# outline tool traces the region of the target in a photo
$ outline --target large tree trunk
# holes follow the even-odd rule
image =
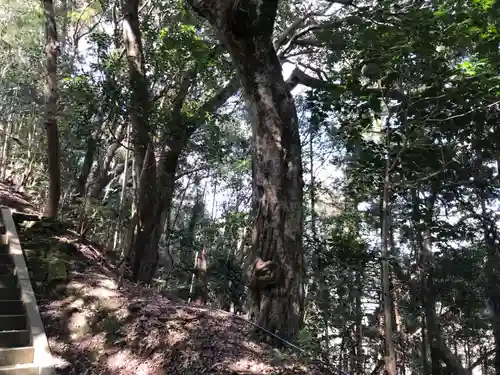
[[[149,283],[154,276],[156,272],[158,264],[158,245],[165,228],[165,224],[170,212],[172,199],[175,187],[175,175],[180,154],[180,150],[167,147],[160,157],[158,168],[159,174],[157,184],[162,187],[157,193],[155,202],[151,204],[152,209],[149,214],[144,216],[142,222],[144,227],[139,227],[139,231],[135,243],[135,257],[133,266],[134,276],[137,281],[141,281]],[[141,191],[141,186],[138,190]]]
[[[158,257],[157,245],[161,235],[154,221],[158,219],[157,202],[156,159],[149,121],[150,107],[149,90],[145,67],[138,13],[139,0],[128,0],[123,3],[123,38],[126,49],[129,72],[129,80],[131,96],[129,106],[129,114],[132,128],[131,137],[134,148],[136,174],[138,178],[137,206],[138,216],[138,234],[134,243],[135,257],[133,264],[133,274],[134,280],[149,283],[156,272]]]
[[[46,45],[45,49],[46,57],[46,62],[45,101],[45,114],[44,123],[47,139],[48,167],[49,177],[49,189],[48,200],[45,211],[45,215],[49,217],[55,217],[57,214],[61,192],[60,152],[59,136],[58,132],[56,114],[57,116],[57,101],[58,97],[57,84],[57,58],[59,54],[59,46],[56,25],[54,7],[52,0],[44,0],[43,2],[45,17],[45,29]]]
[[[214,26],[230,52],[241,81],[253,126],[255,157],[254,193],[258,201],[258,210],[254,228],[254,250],[260,257],[253,267],[252,293],[253,309],[258,324],[270,331],[289,338],[297,333],[302,324],[304,304],[304,264],[302,244],[302,207],[303,189],[300,142],[297,117],[294,102],[288,87],[282,77],[281,66],[271,40],[278,0],[265,1],[249,0],[199,1],[189,0],[194,9]]]

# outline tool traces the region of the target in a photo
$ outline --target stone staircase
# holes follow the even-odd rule
[[[0,375],[51,375],[55,374],[47,341],[30,281],[24,258],[10,210],[5,207],[1,207],[0,224]]]

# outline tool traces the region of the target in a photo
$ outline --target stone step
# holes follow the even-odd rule
[[[4,301],[0,300],[0,316],[3,315],[25,315],[26,312],[24,306],[23,302],[19,300],[15,301],[16,300]]]
[[[32,363],[34,359],[34,349],[31,345],[30,347],[6,348],[0,349],[0,366],[10,366],[18,364],[25,364]]]
[[[0,317],[0,332],[2,331],[13,330],[26,330],[27,328],[27,316],[23,315],[3,315],[1,316]]]
[[[3,275],[5,276],[0,276],[0,288],[17,288],[18,286],[18,280],[16,276],[12,275]]]
[[[0,254],[0,264],[14,264],[12,256],[9,254]]]
[[[33,364],[24,364],[26,365],[6,366],[0,367],[0,375],[39,375],[40,373],[40,367]]]
[[[20,300],[21,298],[21,293],[19,288],[15,285],[14,284],[11,288],[0,287],[0,300],[5,301],[16,300]]]
[[[15,266],[12,264],[1,264],[0,262],[0,276],[16,275],[15,274]]]
[[[24,347],[31,346],[29,330],[11,330],[9,331],[4,331],[0,332],[0,348],[7,348]]]

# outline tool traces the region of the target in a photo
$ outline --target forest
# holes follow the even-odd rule
[[[249,321],[253,341],[266,342],[289,358],[296,349],[328,366],[332,374],[375,375],[500,375],[500,224],[498,216],[500,181],[500,4],[496,0],[141,0],[0,0],[0,132],[1,136],[0,181],[27,198],[46,223],[64,223],[74,237],[100,248],[116,280],[197,306],[224,311]]]

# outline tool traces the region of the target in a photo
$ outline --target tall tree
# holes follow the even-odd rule
[[[45,16],[45,38],[46,44],[45,48],[46,60],[46,67],[45,90],[44,94],[45,100],[45,114],[44,123],[47,139],[48,167],[49,177],[49,192],[45,215],[49,217],[55,217],[57,214],[61,192],[60,152],[60,148],[59,135],[57,125],[57,101],[58,97],[57,80],[57,59],[60,52],[57,33],[53,0],[44,0],[43,4]]]
[[[149,282],[156,271],[158,257],[157,244],[158,233],[155,233],[157,228],[151,217],[155,217],[157,195],[156,184],[156,168],[155,149],[152,139],[149,119],[150,109],[149,88],[147,79],[138,12],[139,0],[128,0],[123,3],[123,39],[126,49],[129,72],[130,95],[129,112],[132,129],[131,136],[134,149],[136,173],[138,177],[137,207],[138,215],[138,229],[134,247],[135,255],[133,266],[135,280]]]
[[[393,335],[393,320],[391,294],[389,258],[389,237],[391,210],[391,167],[393,162],[387,154],[386,159],[386,164],[382,194],[382,213],[381,221],[382,225],[381,232],[381,251],[382,259],[381,264],[382,292],[383,298],[382,298],[384,314],[385,354],[384,358],[385,362],[385,369],[388,375],[397,375],[396,356]],[[390,132],[387,129],[387,144],[389,144],[389,136]]]
[[[252,269],[252,309],[259,325],[285,337],[294,336],[302,325],[304,305],[304,261],[302,245],[302,210],[303,188],[300,141],[295,103],[283,78],[280,63],[272,42],[272,37],[278,1],[239,0],[205,1],[189,0],[191,6],[215,28],[221,40],[226,46],[234,63],[242,85],[252,124],[254,147],[254,199],[258,206],[254,223],[253,250],[258,259]]]

